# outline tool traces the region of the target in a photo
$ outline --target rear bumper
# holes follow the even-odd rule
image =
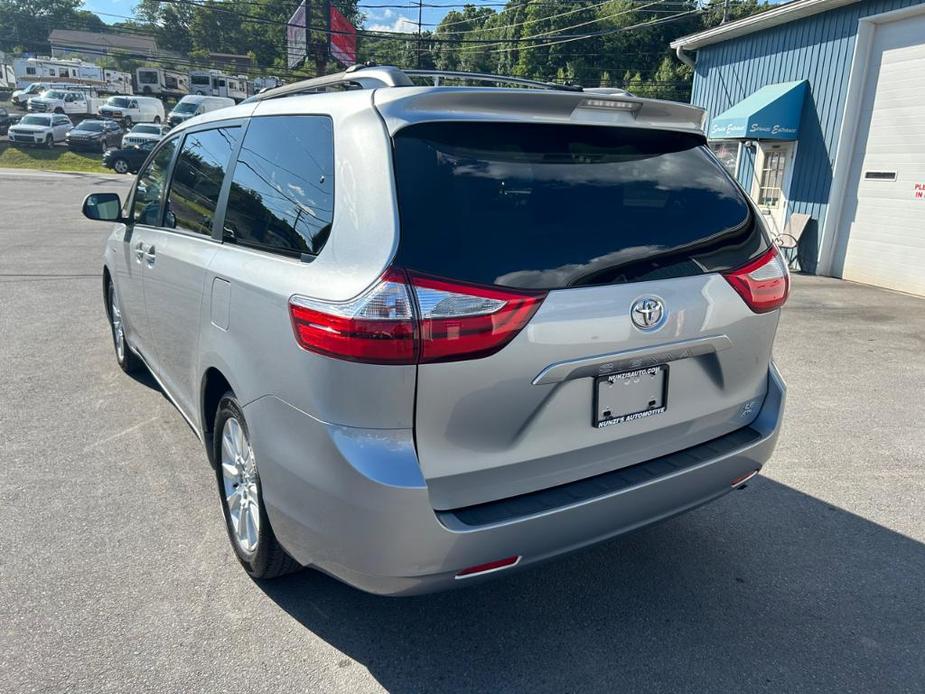
[[[769,371],[767,397],[756,419],[725,446],[713,446],[713,456],[700,453],[682,465],[651,466],[646,475],[628,475],[629,482],[598,485],[597,492],[546,497],[542,506],[526,504],[520,516],[509,507],[488,515],[434,511],[416,457],[410,430],[361,430],[322,423],[274,397],[261,398],[244,407],[251,431],[270,521],[281,543],[298,562],[315,566],[365,591],[392,595],[421,593],[467,585],[486,579],[478,576],[457,580],[456,575],[462,569],[514,555],[522,556],[515,570],[658,521],[716,499],[733,489],[732,482],[761,468],[771,455],[777,440],[785,397],[785,386],[773,363]]]

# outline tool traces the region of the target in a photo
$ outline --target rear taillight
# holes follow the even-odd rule
[[[340,359],[381,364],[401,364],[414,363],[417,355],[416,324],[412,302],[403,272],[389,271],[383,275],[377,284],[359,296],[347,302],[330,302],[296,296],[290,300],[290,311],[297,340],[303,348]]]
[[[336,303],[296,296],[290,300],[290,310],[297,340],[303,348],[337,358],[378,364],[409,364],[470,359],[487,356],[500,350],[527,324],[545,297],[545,292],[524,292],[466,284],[414,274],[406,275],[403,270],[391,269],[371,288],[353,300]]]
[[[724,275],[727,280],[743,299],[752,311],[759,313],[769,312],[783,305],[789,296],[790,277],[787,265],[775,246],[754,261]]]

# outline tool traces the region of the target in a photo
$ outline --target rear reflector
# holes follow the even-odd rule
[[[789,297],[790,277],[787,265],[776,247],[772,247],[759,258],[744,266],[724,275],[727,280],[743,299],[754,313],[765,313],[781,307]]]
[[[410,364],[471,359],[487,356],[503,348],[529,321],[545,297],[546,292],[527,292],[460,283],[442,279],[405,273],[399,269],[389,269],[375,285],[359,296],[346,302],[330,302],[298,296],[290,299],[290,311],[297,340],[302,348],[341,359],[380,364]]]
[[[519,563],[521,558],[520,554],[505,558],[470,567],[462,570],[456,574],[455,579],[460,579],[467,578],[494,572],[515,566]]]

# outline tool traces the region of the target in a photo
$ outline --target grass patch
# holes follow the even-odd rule
[[[0,146],[0,168],[11,168],[56,171],[93,173],[109,173],[109,170],[102,166],[100,159],[101,155],[97,153],[74,152],[62,147],[56,147],[51,150],[31,147],[25,148],[14,147],[2,142]]]

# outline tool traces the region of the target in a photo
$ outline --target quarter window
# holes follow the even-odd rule
[[[136,224],[155,226],[159,224],[160,216],[160,201],[167,179],[167,172],[175,150],[177,142],[176,138],[166,142],[158,151],[152,160],[139,176],[133,200],[133,216]]]
[[[333,218],[334,165],[332,120],[323,116],[272,116],[252,119],[244,139],[235,169],[224,224],[224,240],[272,252],[298,257],[304,254],[318,255],[328,238]]]
[[[213,219],[226,170],[239,133],[238,127],[191,132],[186,137],[175,167],[168,197],[164,226],[207,236],[211,234]]]

